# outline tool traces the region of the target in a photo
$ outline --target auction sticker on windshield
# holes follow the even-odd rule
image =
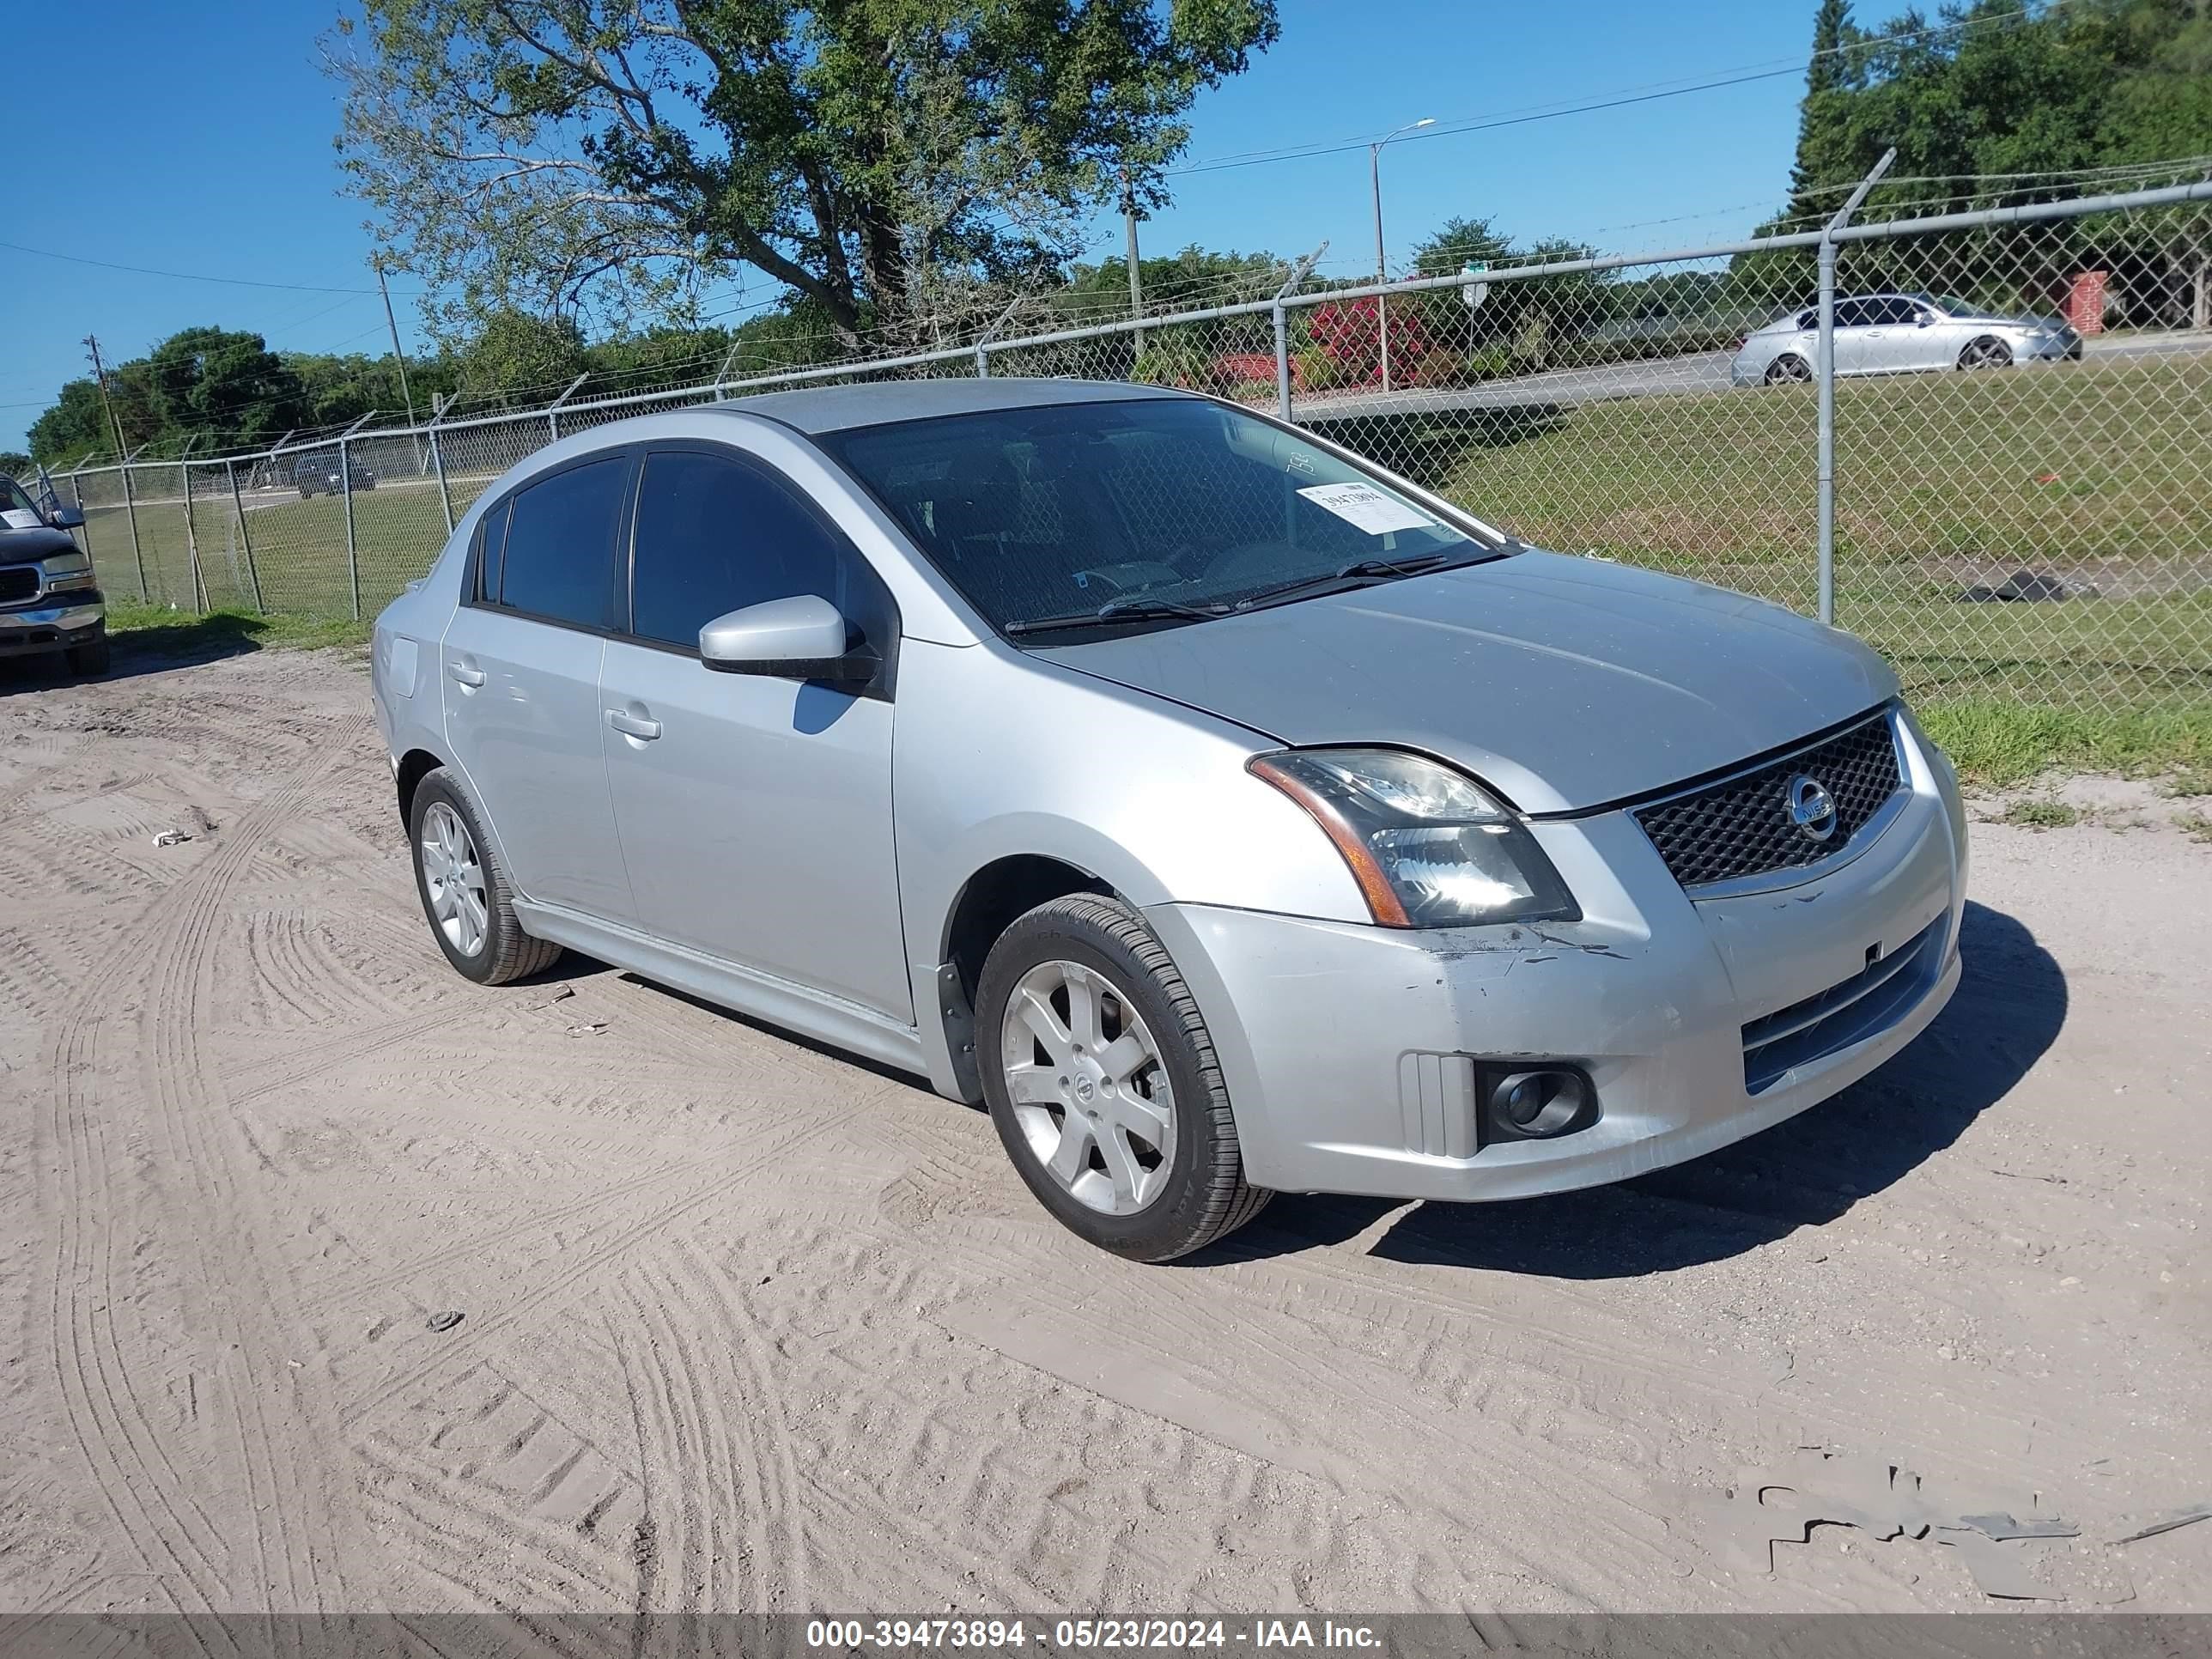
[[[1396,531],[1439,528],[1438,521],[1419,510],[1391,497],[1364,483],[1354,481],[1303,487],[1297,493],[1366,532],[1377,535]]]

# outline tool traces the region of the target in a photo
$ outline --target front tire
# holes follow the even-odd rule
[[[1958,368],[1962,370],[2010,367],[2014,361],[2013,352],[2003,340],[1984,336],[1970,343],[1962,351],[1958,360]]]
[[[409,824],[410,849],[421,900],[434,939],[449,962],[464,976],[482,985],[501,985],[543,971],[560,957],[562,946],[527,935],[513,912],[514,890],[476,808],[449,771],[441,767],[421,780],[410,805]]]
[[[112,655],[110,641],[103,631],[99,636],[84,643],[66,647],[66,658],[70,672],[80,676],[94,677],[109,672]]]
[[[988,1109],[1012,1161],[1037,1200],[1072,1231],[1098,1247],[1133,1261],[1163,1262],[1202,1248],[1250,1221],[1272,1194],[1245,1182],[1236,1125],[1214,1048],[1193,996],[1167,952],[1134,911],[1112,899],[1079,893],[1042,904],[1018,919],[992,947],[978,985],[976,1048]]]

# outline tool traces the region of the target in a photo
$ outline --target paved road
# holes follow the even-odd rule
[[[1729,391],[1729,353],[1710,353],[1562,370],[1487,382],[1469,389],[1299,398],[1294,406],[1300,418],[1308,420],[1401,416],[1454,410],[1516,407],[1538,403],[1569,405],[1616,398]],[[2087,355],[2096,359],[2172,356],[2212,352],[2212,332],[2174,332],[2094,338],[2086,343]]]

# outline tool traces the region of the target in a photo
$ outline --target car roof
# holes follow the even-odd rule
[[[764,416],[811,435],[871,426],[982,412],[1096,402],[1119,402],[1194,396],[1170,388],[1124,383],[995,376],[981,378],[908,380],[794,389],[732,398],[708,406],[715,410]]]

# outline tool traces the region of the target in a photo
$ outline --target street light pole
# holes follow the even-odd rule
[[[1370,145],[1370,183],[1373,203],[1376,254],[1376,282],[1388,283],[1378,158],[1383,147],[1402,134],[1434,125],[1434,118],[1425,118],[1400,127]],[[1391,389],[1390,359],[1386,295],[1376,295],[1377,303],[1381,386],[1385,393]]]

